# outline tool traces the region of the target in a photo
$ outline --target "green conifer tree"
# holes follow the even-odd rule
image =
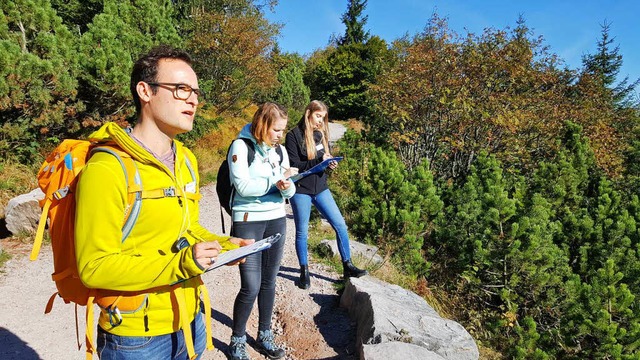
[[[348,7],[346,11],[342,16],[342,21],[346,28],[345,33],[338,41],[338,45],[361,44],[366,42],[369,38],[369,32],[364,30],[369,16],[363,16],[362,14],[367,4],[367,0],[348,0]]]
[[[170,0],[139,0],[134,2],[129,0],[104,0],[104,12],[95,16],[87,31],[82,36],[80,40],[81,86],[80,97],[88,104],[84,122],[89,125],[98,125],[105,121],[124,121],[131,118],[134,112],[129,86],[130,75],[133,64],[140,54],[159,44],[179,46],[181,41],[172,21],[172,4]]]
[[[638,312],[638,301],[627,285],[621,281],[624,277],[614,260],[607,260],[603,267],[597,270],[594,276],[587,281],[582,281],[577,276],[567,283],[567,290],[568,298],[560,333],[563,342],[559,357],[570,359],[637,359],[640,342],[640,316]]]
[[[611,37],[610,32],[611,24],[605,21],[601,26],[601,37],[597,43],[597,51],[593,54],[587,54],[582,57],[582,61],[584,68],[584,73],[596,77],[610,94],[610,98],[615,104],[625,106],[631,105],[637,102],[633,97],[634,90],[640,82],[640,78],[629,83],[629,77],[625,76],[617,85],[618,76],[622,67],[623,61],[619,46],[614,46],[615,38]]]
[[[0,157],[15,157],[26,162],[33,161],[40,147],[50,142],[56,143],[58,139],[80,127],[74,115],[83,110],[83,104],[77,99],[78,89],[77,77],[79,56],[76,51],[75,44],[76,39],[58,16],[48,0],[0,0],[0,116],[2,123],[0,130]]]
[[[303,76],[305,67],[303,58],[297,54],[281,54],[275,50],[271,60],[278,69],[277,77],[279,85],[273,94],[267,95],[267,100],[274,101],[284,106],[288,109],[288,113],[291,125],[296,123],[302,115],[302,112],[310,100],[310,91],[308,86],[304,84]]]
[[[442,206],[434,188],[432,177],[428,172],[426,163],[412,174],[408,173],[395,154],[378,148],[370,147],[364,158],[357,159],[349,158],[350,162],[342,162],[340,169],[356,176],[350,180],[353,185],[352,199],[358,199],[345,205],[345,211],[348,215],[350,229],[356,237],[378,245],[393,256],[397,263],[405,269],[408,274],[426,275],[429,265],[425,259],[423,252],[424,239],[432,227],[433,218]],[[418,186],[416,182],[421,182]]]

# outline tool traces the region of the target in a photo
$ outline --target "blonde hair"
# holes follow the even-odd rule
[[[274,122],[279,118],[286,120],[288,120],[286,108],[274,103],[267,102],[259,106],[253,117],[251,128],[251,133],[256,140],[258,144],[263,143],[268,136],[268,132]]]
[[[304,131],[303,136],[304,136],[307,155],[307,159],[311,160],[315,159],[317,155],[317,151],[314,136],[314,131],[315,121],[311,120],[311,116],[314,112],[321,111],[326,112],[321,129],[319,130],[322,135],[322,143],[327,152],[329,152],[328,141],[329,137],[328,116],[328,106],[321,101],[317,100],[313,100],[306,107],[303,117],[300,121],[305,125],[303,127]]]

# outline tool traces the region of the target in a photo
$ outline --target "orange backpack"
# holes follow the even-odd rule
[[[86,335],[87,357],[90,358],[94,349],[92,331],[94,290],[87,288],[80,280],[76,262],[74,234],[75,210],[75,192],[78,176],[93,152],[108,152],[116,157],[122,166],[129,188],[135,187],[137,177],[137,169],[130,155],[112,145],[94,143],[84,140],[65,140],[48,155],[38,173],[39,188],[45,193],[45,198],[40,203],[42,211],[35,237],[30,260],[36,260],[42,245],[45,227],[49,218],[49,229],[54,261],[54,272],[52,276],[58,291],[51,296],[45,308],[45,314],[51,311],[56,295],[60,296],[66,304],[72,302],[80,306],[87,306],[87,328]],[[140,199],[136,198],[136,192],[129,192],[128,205],[123,230],[123,241],[127,237],[137,218],[140,208]]]
[[[117,326],[122,320],[119,310],[136,309],[145,298],[145,293],[126,293],[86,288],[80,279],[76,262],[75,245],[75,191],[79,175],[92,154],[96,152],[106,152],[117,158],[123,169],[128,189],[128,196],[122,232],[122,242],[128,237],[139,215],[142,198],[157,196],[157,190],[143,190],[137,168],[131,156],[112,143],[96,143],[84,140],[69,139],[64,141],[50,153],[43,163],[38,173],[39,188],[45,193],[45,198],[39,202],[42,210],[30,258],[32,261],[37,259],[43,241],[45,226],[48,222],[54,261],[54,272],[52,276],[58,291],[51,296],[45,308],[45,314],[51,311],[56,295],[60,296],[66,304],[72,302],[79,306],[86,306],[86,322],[87,326],[85,339],[87,359],[91,359],[95,348],[93,340],[93,305],[97,304],[107,312],[113,325]],[[187,348],[190,356],[195,356],[186,310],[180,296],[177,296],[179,312],[185,334]],[[209,297],[205,286],[200,286],[205,307],[207,335],[207,348],[212,349]],[[173,292],[180,292],[180,286],[166,286]],[[187,165],[195,182],[195,174],[187,158]],[[78,348],[82,347],[78,338]]]

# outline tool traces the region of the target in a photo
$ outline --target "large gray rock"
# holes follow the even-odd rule
[[[384,260],[378,253],[378,249],[377,247],[350,240],[350,252],[352,257],[360,257],[366,262],[356,264],[363,267],[368,265],[368,263],[381,264]],[[336,240],[323,239],[319,245],[321,253],[329,257],[339,256],[339,252]]]
[[[44,199],[44,193],[38,188],[29,193],[20,195],[10,200],[5,209],[5,215],[6,227],[11,233],[15,235],[23,231],[30,232],[34,232],[36,231],[41,212],[39,204],[39,200]]]
[[[372,360],[383,360],[398,359],[407,360],[411,359],[430,360],[444,360],[446,359],[436,353],[419,346],[408,343],[400,342],[389,342],[385,343],[370,345],[363,345],[361,350],[360,357],[361,359]]]
[[[359,346],[396,342],[410,343],[424,348],[446,359],[465,360],[475,360],[479,358],[479,352],[474,340],[466,330],[459,324],[451,320],[443,319],[423,298],[412,292],[369,276],[359,278],[350,278],[347,282],[344,292],[341,298],[341,306],[347,308],[352,318],[356,319],[357,327],[357,341]],[[387,359],[406,359],[406,357],[393,357]]]

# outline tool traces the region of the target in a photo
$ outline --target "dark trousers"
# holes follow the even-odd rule
[[[243,336],[246,332],[246,325],[256,298],[258,299],[259,321],[259,331],[271,329],[271,320],[275,299],[275,288],[276,280],[283,254],[286,232],[286,217],[272,220],[247,222],[233,222],[232,236],[236,237],[259,240],[278,233],[282,234],[281,239],[268,249],[251,255],[247,257],[245,263],[239,265],[241,281],[241,288],[234,301],[232,336]]]

